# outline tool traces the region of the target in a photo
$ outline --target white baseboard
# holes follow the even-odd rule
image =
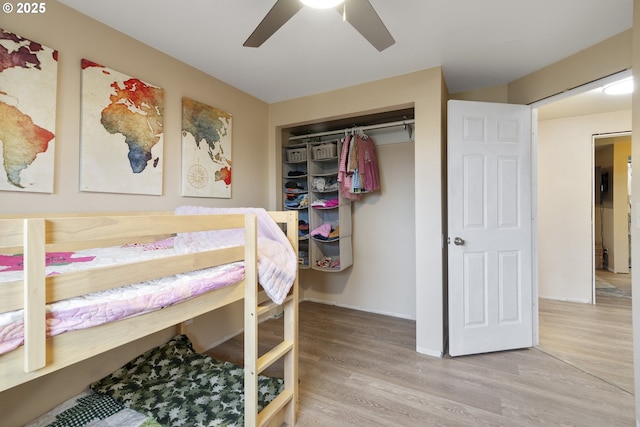
[[[422,354],[438,358],[443,358],[444,355],[442,351],[437,350],[433,350],[417,346],[416,349],[417,352]]]
[[[555,300],[556,301],[571,302],[589,304],[592,302],[588,299],[581,299],[565,298],[549,296],[539,295],[539,299]]]
[[[312,298],[303,298],[299,302],[307,301],[321,304],[330,305],[342,308],[350,309],[376,314],[399,318],[409,320],[415,321],[415,318],[404,314],[401,314],[379,310],[374,310],[357,306],[353,306],[345,304],[338,303],[334,301],[329,301]]]

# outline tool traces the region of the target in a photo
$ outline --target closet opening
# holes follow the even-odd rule
[[[299,259],[302,299],[404,318],[415,318],[415,259],[406,255],[415,251],[415,228],[407,225],[415,223],[415,190],[414,163],[415,118],[413,105],[386,111],[370,111],[346,117],[332,117],[283,127],[280,146],[276,148],[277,166],[281,170],[276,173],[275,198],[278,207],[298,209],[298,218],[303,221],[299,234]],[[345,140],[361,131],[374,142],[380,187],[370,192],[366,183],[360,198],[354,199],[346,198],[339,172],[340,160],[345,159]],[[319,239],[314,231],[329,231],[329,238]],[[360,176],[367,182],[367,172]],[[336,180],[339,184],[337,193],[334,186]],[[303,199],[306,195],[308,204],[306,208]],[[359,143],[359,149],[369,145]],[[368,152],[369,147],[359,152]]]

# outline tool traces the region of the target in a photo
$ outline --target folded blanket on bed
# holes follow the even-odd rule
[[[87,390],[60,404],[50,411],[25,425],[25,427],[161,427],[159,423],[146,415],[128,408],[114,399],[107,395],[100,394]]]
[[[180,215],[244,214],[256,214],[258,224],[258,279],[266,293],[274,302],[281,304],[286,297],[295,279],[298,265],[297,257],[285,235],[278,225],[263,208],[213,208],[197,206],[183,206],[176,209],[175,214]],[[244,229],[228,229],[178,234],[174,240],[174,249],[180,253],[189,253],[244,244]]]

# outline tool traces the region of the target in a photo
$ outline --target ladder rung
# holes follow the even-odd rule
[[[293,349],[293,343],[290,341],[283,341],[268,352],[262,356],[257,360],[257,367],[256,369],[258,374],[262,373],[262,372],[287,353]]]
[[[271,310],[275,309],[275,308],[281,306],[270,300],[269,300],[264,303],[258,306],[257,311],[258,317],[259,317]],[[290,295],[284,300],[282,305],[292,300],[293,297],[294,296]]]
[[[257,423],[258,426],[263,426],[268,424],[273,416],[288,403],[292,400],[293,396],[293,392],[289,389],[285,389],[258,414],[258,418]]]
[[[276,308],[280,306],[274,302],[270,300],[269,301],[262,304],[257,307],[257,313],[259,318],[271,310],[275,309]]]

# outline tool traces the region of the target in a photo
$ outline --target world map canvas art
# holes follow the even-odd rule
[[[54,156],[58,51],[1,29],[0,30],[0,190],[49,193],[53,193],[54,173]]]
[[[164,95],[163,89],[113,70],[83,58],[82,66],[81,148],[80,185],[82,191],[162,195],[163,157],[163,129]]]
[[[182,153],[182,195],[200,197],[231,198],[232,166],[231,156],[232,140],[232,115],[226,112],[188,98],[183,98]]]

